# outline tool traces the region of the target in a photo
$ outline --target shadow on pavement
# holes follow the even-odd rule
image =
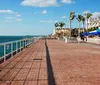
[[[46,39],[45,42],[46,52],[46,56],[47,60],[46,58],[47,63],[47,67],[48,79],[48,85],[56,85],[55,80],[53,73],[53,71],[51,63],[49,51]]]

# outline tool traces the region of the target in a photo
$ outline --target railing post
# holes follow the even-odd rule
[[[26,47],[26,38],[24,42],[25,42],[25,49]]]
[[[31,37],[29,40],[29,46],[31,43]]]
[[[29,39],[29,46],[31,44],[30,40],[32,39],[30,37]]]
[[[24,48],[24,39],[23,41],[23,50]]]
[[[25,41],[25,49],[27,46],[27,38]]]
[[[30,38],[27,40],[29,40],[29,44],[27,45],[30,45]]]
[[[13,41],[11,44],[11,57],[13,57]]]
[[[4,61],[6,61],[6,44],[4,44]]]
[[[16,52],[17,54],[18,46],[18,42],[16,40]]]
[[[32,38],[31,41],[32,43],[34,40],[34,38]]]
[[[28,40],[27,38],[27,40],[27,47],[29,43]]]
[[[20,50],[21,52],[21,47],[22,43],[21,45],[21,39],[20,42]]]

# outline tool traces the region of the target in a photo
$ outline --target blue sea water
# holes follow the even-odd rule
[[[20,40],[21,39],[26,38],[26,36],[0,36],[0,43],[2,43],[12,41]]]
[[[3,43],[13,41],[20,40],[26,38],[33,37],[31,36],[0,36],[0,43]],[[0,47],[0,57],[4,56],[4,46],[2,44]],[[7,44],[9,45],[6,45],[6,54],[10,53],[11,51],[11,44]],[[13,51],[16,50],[16,43],[13,43]],[[20,43],[18,41],[18,48],[20,48]],[[23,44],[22,45],[23,47]]]

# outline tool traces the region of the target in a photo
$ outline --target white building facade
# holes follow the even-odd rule
[[[96,27],[100,27],[100,17],[98,16],[96,17],[91,17],[88,21],[88,28]],[[87,25],[87,20],[86,23]]]

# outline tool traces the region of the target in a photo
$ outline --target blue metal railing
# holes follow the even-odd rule
[[[25,48],[29,45],[36,41],[38,39],[34,38],[27,38],[23,39],[15,41],[8,42],[4,43],[0,43],[0,59],[3,59],[4,62],[7,58],[6,58],[9,54],[11,58],[14,54],[14,51],[16,53],[21,51],[21,50]]]

